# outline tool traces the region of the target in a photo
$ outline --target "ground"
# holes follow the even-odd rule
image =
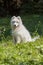
[[[28,43],[24,43],[16,44],[15,46],[14,42],[13,44],[11,40],[7,41],[6,43],[6,41],[2,41],[0,44],[0,65],[43,65],[43,38],[41,37],[40,39],[34,42],[29,43],[28,41]]]

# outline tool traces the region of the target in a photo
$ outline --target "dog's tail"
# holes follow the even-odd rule
[[[33,38],[32,39],[31,41],[33,42],[41,37],[39,35]]]

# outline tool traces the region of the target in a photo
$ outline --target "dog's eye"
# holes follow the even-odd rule
[[[16,21],[11,22],[14,23]]]

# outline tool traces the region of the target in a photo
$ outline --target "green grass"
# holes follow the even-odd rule
[[[6,17],[7,18],[0,18],[0,29],[2,32],[0,35],[0,65],[43,65],[43,16],[41,15],[24,15],[26,16],[22,15],[21,17],[23,21],[24,24],[30,32],[32,36],[39,35],[41,36],[39,40],[37,40],[34,42],[29,42],[25,43],[15,44],[12,42],[11,31],[10,22],[10,18]]]
[[[40,38],[40,39],[34,42],[28,43],[30,42],[26,43],[22,43],[18,44],[15,45],[11,40],[7,41],[4,41],[0,42],[0,65],[43,65],[43,37]]]

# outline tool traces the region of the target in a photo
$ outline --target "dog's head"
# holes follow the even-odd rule
[[[21,17],[20,16],[16,17],[14,15],[11,19],[11,25],[16,28],[17,27],[21,25],[22,23]]]

